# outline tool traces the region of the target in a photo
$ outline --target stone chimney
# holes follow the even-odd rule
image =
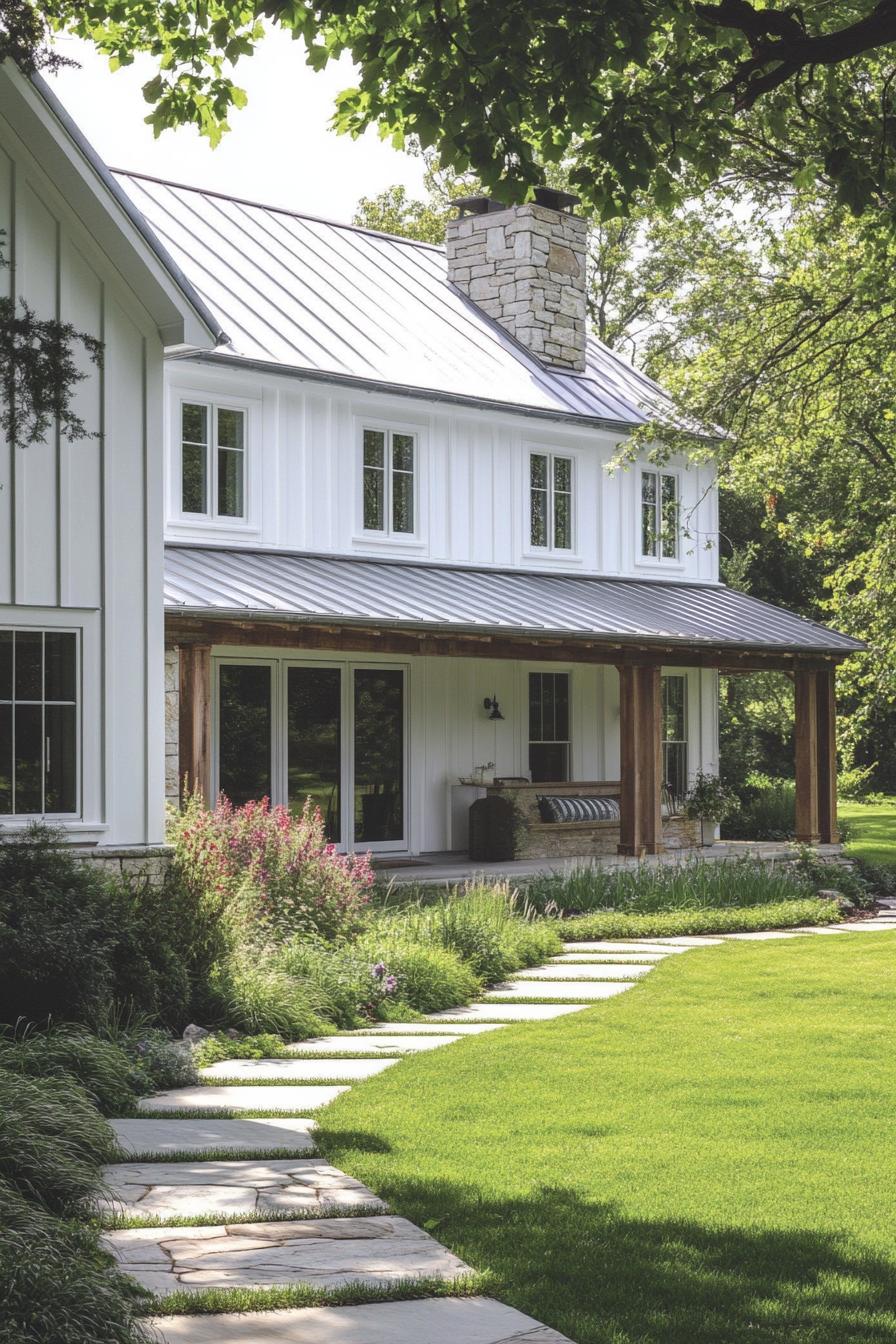
[[[568,193],[538,187],[535,202],[509,207],[483,196],[456,200],[460,215],[448,222],[446,243],[449,280],[544,364],[564,371],[583,372],[585,368],[586,328],[586,221],[570,212],[579,199]]]

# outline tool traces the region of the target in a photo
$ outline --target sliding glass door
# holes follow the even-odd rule
[[[217,753],[219,789],[236,805],[265,796],[300,813],[308,797],[321,811],[328,841],[346,849],[400,850],[407,847],[406,806],[406,707],[405,672],[401,668],[351,664],[295,663],[284,658],[254,663],[220,662],[218,674]]]

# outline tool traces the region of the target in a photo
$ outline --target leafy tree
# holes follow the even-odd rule
[[[539,5],[503,0],[202,0],[3,0],[0,48],[37,64],[46,58],[50,30],[67,29],[93,41],[116,65],[130,62],[138,51],[152,54],[159,71],[145,86],[155,130],[190,122],[214,142],[226,128],[229,111],[246,101],[233,69],[263,39],[265,21],[302,38],[308,63],[317,70],[347,51],[360,69],[359,83],[339,96],[335,125],[355,135],[375,123],[400,146],[413,136],[457,172],[475,171],[496,195],[514,199],[543,178],[543,165],[569,162],[574,188],[606,217],[628,211],[642,193],[666,209],[695,181],[706,185],[733,171],[758,182],[832,185],[840,201],[858,209],[869,203],[891,208],[896,180],[892,43],[896,42],[895,0],[834,0],[805,10],[784,0],[766,5],[758,1],[633,0],[541,0]]]

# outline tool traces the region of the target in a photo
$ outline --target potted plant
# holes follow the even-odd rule
[[[705,845],[713,843],[715,826],[727,817],[738,804],[737,795],[721,781],[717,775],[698,772],[691,789],[685,799],[684,811],[687,818],[700,820],[701,824],[701,843]],[[713,834],[707,839],[707,826],[712,826]]]

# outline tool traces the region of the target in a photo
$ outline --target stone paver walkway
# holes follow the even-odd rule
[[[375,1289],[420,1278],[462,1283],[470,1268],[424,1230],[390,1212],[374,1192],[314,1154],[314,1111],[356,1083],[397,1065],[403,1055],[449,1046],[460,1049],[466,1039],[516,1023],[545,1021],[582,1010],[636,986],[664,959],[732,941],[795,938],[824,934],[851,935],[896,929],[896,911],[850,925],[742,935],[567,943],[563,954],[487,990],[477,1003],[439,1012],[413,1024],[379,1024],[357,1031],[296,1043],[289,1059],[225,1060],[201,1070],[202,1085],[163,1092],[141,1102],[141,1116],[112,1122],[124,1160],[106,1169],[106,1197],[100,1211],[116,1221],[103,1238],[122,1268],[164,1299],[171,1291],[199,1293],[205,1289],[265,1289],[302,1285]],[[152,1323],[161,1344],[572,1344],[557,1332],[491,1299],[450,1296],[352,1306],[205,1315],[164,1315]],[[207,1108],[249,1113],[245,1118],[219,1119],[195,1114]],[[154,1117],[153,1111],[172,1112],[175,1118]]]

